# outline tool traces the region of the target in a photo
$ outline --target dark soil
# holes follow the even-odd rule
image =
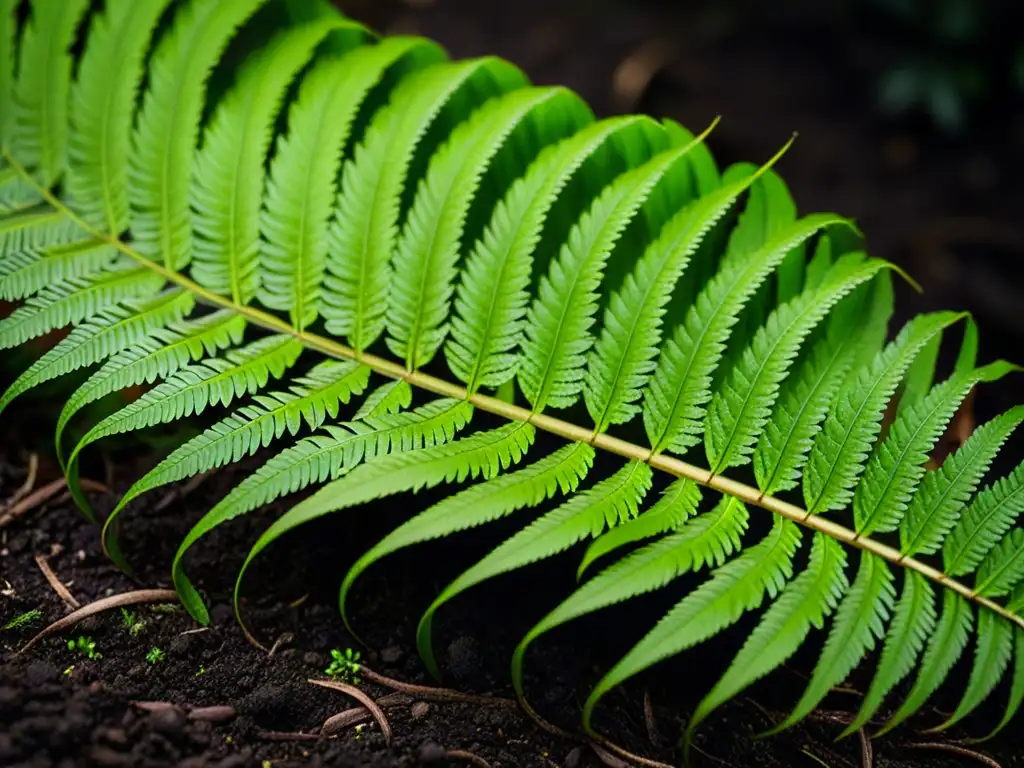
[[[326,717],[356,705],[343,695],[305,682],[324,673],[331,648],[358,648],[369,668],[402,681],[431,685],[414,647],[415,622],[438,590],[509,530],[477,532],[399,555],[369,571],[354,590],[352,612],[365,646],[346,634],[336,610],[336,585],[354,557],[409,513],[409,500],[371,506],[306,528],[275,547],[252,569],[243,594],[246,621],[265,645],[278,645],[272,657],[248,643],[230,615],[230,592],[241,557],[284,503],[220,528],[195,548],[189,569],[212,604],[213,626],[201,632],[182,610],[133,609],[146,625],[133,637],[116,611],[88,620],[66,636],[43,641],[21,657],[12,654],[33,632],[68,612],[34,561],[40,553],[82,604],[126,590],[169,585],[169,563],[180,539],[195,520],[260,460],[216,472],[196,489],[161,502],[159,491],[126,514],[122,543],[136,571],[132,578],[118,572],[100,553],[97,528],[83,521],[69,501],[56,499],[0,531],[0,626],[25,610],[40,609],[44,619],[31,629],[0,633],[0,766],[329,765],[346,766],[471,765],[447,751],[464,750],[496,766],[596,766],[602,762],[580,737],[552,736],[515,708],[495,704],[428,702],[416,697],[387,711],[395,736],[389,748],[375,724],[324,740],[315,737]],[[802,210],[834,209],[857,217],[875,254],[902,263],[927,287],[924,298],[901,297],[903,314],[940,305],[971,309],[982,325],[983,357],[1019,357],[1022,327],[1020,192],[1007,167],[1020,154],[1021,114],[981,124],[970,142],[937,139],[915,125],[883,123],[874,116],[863,82],[870,72],[871,39],[839,39],[819,14],[770,20],[729,13],[724,5],[557,0],[443,0],[409,3],[349,0],[353,14],[388,32],[415,32],[439,39],[456,56],[496,53],[517,62],[538,82],[567,84],[586,96],[600,115],[626,109],[673,117],[696,129],[720,113],[724,119],[711,143],[721,162],[765,158],[797,128],[802,137],[780,166]],[[933,737],[916,732],[942,720],[931,710],[874,745],[873,763],[865,763],[857,738],[834,743],[843,716],[857,707],[857,692],[832,694],[819,716],[774,739],[752,740],[797,699],[821,641],[820,632],[811,648],[712,717],[700,731],[693,763],[697,766],[939,768],[977,764],[968,756],[914,746],[926,742],[955,743],[1000,716],[1005,684],[963,729]],[[464,692],[509,697],[508,660],[520,636],[572,586],[574,564],[570,556],[468,592],[439,613],[434,636],[447,685]],[[659,667],[609,695],[600,708],[597,726],[613,741],[637,754],[671,763],[684,720],[737,650],[749,625]],[[527,661],[527,689],[536,710],[563,728],[574,730],[587,690],[680,593],[671,592],[570,625],[537,643]],[[28,449],[47,451],[53,419],[47,402],[6,415],[0,443],[0,501],[23,482]],[[670,53],[638,89],[613,88],[615,68],[653,41],[663,41]],[[111,452],[109,485],[121,493],[162,453],[121,448]],[[1005,768],[1024,765],[1019,726],[980,748]],[[1020,401],[1019,385],[986,388],[976,400],[981,419]],[[65,645],[80,634],[91,637],[103,658],[87,661]],[[961,669],[936,705],[950,711],[965,680]],[[44,457],[37,486],[58,476]],[[363,681],[361,687],[376,699],[392,691]],[[651,698],[654,730],[644,720],[644,693]],[[115,496],[95,495],[100,511],[110,510]],[[154,646],[165,652],[162,662],[145,660]],[[103,477],[102,463],[86,465],[90,477]],[[283,740],[274,733],[307,734],[304,740]],[[867,666],[851,684],[863,691]],[[1005,453],[1021,457],[1020,442]]]

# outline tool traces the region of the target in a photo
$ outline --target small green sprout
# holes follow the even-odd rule
[[[70,665],[63,670],[63,675],[66,676],[70,677],[72,674],[74,670],[75,666],[74,665]]]
[[[5,624],[0,630],[3,631],[21,629],[39,621],[42,617],[42,613],[38,608],[25,612],[14,617]]]
[[[365,724],[357,724],[355,727],[355,740],[358,741],[361,739],[362,732],[365,727]]]
[[[331,649],[332,662],[324,672],[329,676],[339,678],[343,681],[352,684],[360,683],[359,673],[360,667],[359,663],[360,653],[349,648],[343,653],[338,649]]]
[[[154,664],[158,663],[164,660],[165,654],[159,647],[153,647],[146,655],[147,662]]]
[[[119,610],[121,610],[122,621],[123,625],[130,635],[134,637],[140,633],[147,623],[139,617],[133,612],[123,607]]]
[[[194,677],[198,678],[206,674],[205,666],[201,664],[196,672],[195,671]]]
[[[75,639],[68,641],[68,649],[74,651],[91,660],[102,658],[102,656],[96,649],[96,643],[91,637],[80,635]]]

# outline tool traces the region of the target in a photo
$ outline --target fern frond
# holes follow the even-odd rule
[[[236,462],[286,435],[295,435],[305,425],[312,430],[319,428],[328,417],[337,418],[340,406],[365,389],[369,375],[369,369],[356,363],[328,361],[316,367],[305,376],[299,378],[289,391],[254,396],[255,403],[241,408],[176,449],[153,469],[130,487],[107,518],[104,525],[105,540],[118,514],[133,500],[155,488]]]
[[[17,55],[17,45],[18,29],[17,16],[20,0],[0,0],[0,104],[5,105],[0,114],[0,147],[7,148],[11,137],[15,111],[7,106],[13,106],[13,95],[15,87],[15,63]]]
[[[93,19],[71,96],[69,153],[70,160],[66,191],[76,203],[78,213],[88,222],[116,236],[126,228],[129,219],[128,174],[131,133],[136,100],[144,73],[143,65],[152,34],[170,0],[111,0]]]
[[[92,277],[72,278],[44,289],[29,299],[8,317],[0,321],[0,349],[7,349],[60,328],[78,323],[102,310],[130,299],[144,298],[156,294],[163,285],[163,278],[145,269],[122,261],[118,267]]]
[[[24,299],[51,285],[72,279],[96,275],[114,262],[117,251],[101,242],[85,241],[63,246],[55,246],[40,250],[20,251],[5,258],[0,264],[0,299],[11,301]]]
[[[884,441],[869,459],[862,479],[854,495],[853,507],[856,530],[861,535],[892,531],[898,526],[925,471],[924,465],[929,453],[968,392],[979,382],[997,380],[1014,369],[1007,363],[998,362],[966,374],[957,374],[936,387],[915,405],[898,416]],[[946,531],[931,530],[930,520],[908,520],[909,529],[905,536],[910,538],[905,544],[916,545],[925,532],[917,529],[926,526],[933,535],[942,536]]]
[[[210,125],[204,132],[202,148],[197,155],[190,196],[195,215],[194,276],[198,283],[239,303],[249,303],[259,288],[258,258],[260,243],[260,218],[265,182],[265,165],[274,125],[287,89],[325,37],[343,23],[336,19],[324,18],[280,33],[271,40],[265,49],[246,61],[232,90],[218,106]]]
[[[953,715],[942,724],[933,730],[944,730],[956,724],[977,708],[992,691],[1001,679],[1010,662],[1013,652],[1013,639],[1014,631],[1010,624],[1000,617],[990,612],[982,612],[979,617],[974,660],[967,688]]]
[[[844,571],[846,560],[844,549],[833,539],[819,533],[814,536],[809,563],[806,569],[784,588],[778,600],[769,608],[728,669],[712,690],[698,705],[687,726],[684,742],[688,747],[697,726],[717,707],[784,662],[797,650],[812,627],[820,628],[826,618],[835,608],[848,585]]]
[[[43,206],[39,206],[0,217],[0,263],[6,263],[11,256],[17,256],[19,252],[43,249],[53,246],[59,246],[84,240],[87,236],[81,227],[62,212]]]
[[[409,384],[404,380],[399,379],[381,385],[365,398],[352,420],[364,420],[397,413],[409,407],[412,401],[413,392]]]
[[[712,399],[708,410],[705,437],[707,455],[713,473],[748,462],[758,437],[769,417],[787,368],[795,357],[803,341],[836,304],[859,285],[872,279],[887,264],[877,260],[863,261],[857,253],[839,260],[820,288],[808,291],[774,311]]]
[[[980,565],[977,572],[975,590],[978,594],[989,597],[996,597],[1008,594],[1024,577],[1024,529],[1015,529],[1004,537]]]
[[[792,559],[800,543],[801,533],[795,524],[777,517],[772,530],[764,540],[748,548],[736,558],[715,570],[712,578],[686,596],[596,684],[584,706],[583,715],[584,726],[589,729],[594,707],[603,695],[622,682],[658,662],[713,636],[739,619],[743,612],[759,607],[766,595],[773,597],[779,593],[792,573]]]
[[[165,379],[190,363],[241,343],[246,321],[241,317],[225,311],[220,311],[194,320],[168,324],[115,355],[73,393],[63,408],[58,420],[55,437],[58,461],[65,465],[62,441],[64,431],[74,416],[86,406],[112,393],[142,384],[151,384],[158,379]]]
[[[4,410],[14,398],[43,383],[84,367],[90,366],[142,341],[155,331],[182,319],[193,310],[195,299],[190,293],[174,289],[149,300],[128,300],[123,306],[106,307],[73,329],[70,334],[33,363],[0,397],[0,411]]]
[[[926,475],[912,500],[900,525],[901,553],[907,556],[935,553],[946,542],[953,548],[955,539],[948,535],[957,523],[961,511],[969,500],[1000,449],[1024,418],[1024,408],[1018,407],[983,425],[973,432],[964,445],[945,461],[939,469]],[[957,570],[947,568],[947,572],[957,575]],[[954,562],[956,569],[962,568],[961,562]],[[955,554],[953,559],[958,561],[962,558]]]
[[[699,486],[690,479],[682,479],[674,482],[664,491],[660,499],[648,510],[644,511],[637,517],[612,528],[594,540],[585,552],[577,571],[578,579],[593,562],[620,547],[678,528],[696,512],[702,496]]]
[[[634,461],[625,465],[610,477],[570,499],[538,519],[494,549],[483,559],[463,573],[444,589],[422,616],[417,629],[417,645],[424,662],[436,677],[440,676],[432,648],[432,618],[440,607],[465,590],[485,580],[552,556],[570,547],[588,536],[595,537],[604,529],[636,516],[639,506],[651,485],[652,473],[646,464]]]
[[[807,688],[792,712],[785,720],[768,733],[774,733],[791,726],[807,717],[834,687],[840,685],[863,657],[876,646],[876,642],[885,636],[886,625],[896,598],[892,572],[881,559],[869,553],[862,553],[855,580],[840,603],[831,629]]]
[[[197,141],[207,78],[236,29],[249,17],[264,0],[220,0],[214,3],[192,0],[176,12],[170,31],[162,36],[148,64],[148,85],[135,123],[129,162],[129,193],[133,246],[141,253],[178,271],[188,265],[192,257],[193,219],[189,206],[191,160]]]
[[[647,592],[662,588],[683,574],[706,567],[720,566],[741,547],[741,538],[747,527],[748,514],[745,506],[733,499],[723,499],[712,511],[680,525],[675,532],[630,554],[609,567],[578,589],[529,631],[517,647],[512,662],[513,682],[519,695],[523,696],[522,677],[523,660],[528,646],[541,635],[568,621]],[[613,533],[625,526],[619,526],[608,533]],[[635,520],[644,520],[643,514]]]
[[[893,687],[911,672],[920,653],[936,625],[935,596],[929,584],[916,572],[906,571],[902,591],[894,611],[892,621],[886,635],[878,668],[855,718],[842,733],[841,738],[855,733],[871,719]]]
[[[962,515],[943,545],[944,570],[955,577],[974,572],[982,561],[1001,539],[1024,509],[1024,464],[1020,464],[1014,472],[979,493],[969,507]],[[1016,417],[1015,409],[1003,417],[1012,423]],[[993,425],[991,429],[996,432],[1000,427]],[[988,429],[983,434],[988,435]]]
[[[473,407],[464,401],[441,398],[410,412],[384,415],[325,427],[327,434],[308,437],[277,455],[237,486],[190,530],[180,546],[172,565],[172,575],[187,610],[200,622],[207,623],[209,619],[205,606],[183,570],[183,558],[187,550],[200,538],[218,525],[265,505],[284,495],[302,490],[310,485],[337,478],[350,471],[364,461],[398,452],[418,450],[446,443],[468,424]]]
[[[88,0],[67,0],[58,4],[45,0],[32,0],[19,51],[18,74],[13,90],[13,100],[4,102],[4,111],[13,105],[13,122],[10,145],[13,152],[23,164],[37,168],[42,186],[49,187],[58,181],[65,171],[68,157],[68,105],[73,61],[70,52],[78,26],[89,5]]]
[[[427,509],[400,526],[361,557],[347,572],[339,594],[341,613],[347,624],[346,597],[358,576],[383,557],[405,547],[485,524],[509,515],[523,508],[536,506],[560,492],[564,495],[575,491],[590,469],[594,459],[594,450],[585,443],[570,443],[532,465],[470,487]]]
[[[412,370],[428,363],[447,336],[447,318],[467,215],[486,173],[500,177],[499,183],[510,184],[522,170],[507,158],[522,154],[531,159],[542,146],[572,133],[591,118],[590,112],[575,95],[564,89],[513,87],[508,93],[485,104],[453,131],[446,145],[433,156],[425,178],[421,182],[393,258],[392,292],[388,311],[388,348]],[[502,155],[507,156],[501,173],[494,173],[494,166],[501,168]]]
[[[854,497],[853,487],[861,474],[871,446],[880,429],[884,409],[913,360],[934,336],[964,316],[954,313],[934,313],[919,316],[908,323],[895,340],[873,359],[841,393],[814,442],[804,472],[803,492],[808,511],[815,513],[844,508]]]
[[[751,296],[796,244],[812,236],[822,228],[837,221],[832,217],[821,215],[804,219],[766,244],[748,259],[726,264],[706,286],[688,311],[685,320],[663,344],[644,402],[644,422],[650,444],[656,452],[668,450],[681,454],[699,441],[704,429],[705,404],[712,398],[712,375],[725,349],[725,344],[738,315]]]
[[[280,139],[270,172],[261,227],[265,240],[260,261],[263,277],[262,301],[271,308],[288,310],[294,327],[305,328],[318,316],[322,300],[321,291],[326,266],[328,224],[336,196],[335,179],[359,108],[374,87],[401,59],[415,50],[415,39],[396,38],[372,47],[358,48],[337,59],[325,60],[308,75],[289,117],[289,132]]]

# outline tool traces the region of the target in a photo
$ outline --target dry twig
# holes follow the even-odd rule
[[[39,458],[37,453],[33,452],[29,455],[28,465],[25,482],[18,488],[8,501],[7,506],[15,504],[32,492],[35,486],[38,470]]]
[[[115,595],[98,600],[81,607],[70,614],[54,622],[38,633],[13,655],[21,655],[41,640],[70,628],[88,617],[116,608],[132,605],[150,603],[167,603],[178,602],[179,598],[175,591],[164,589],[145,589]]]
[[[342,682],[326,680],[310,679],[306,682],[322,687],[339,691],[359,702],[364,708],[368,710],[378,724],[380,728],[386,744],[390,745],[392,738],[392,730],[383,709],[367,694],[356,687]]]
[[[364,722],[373,716],[363,705],[347,709],[332,716],[325,720],[321,728],[321,733],[325,736],[332,736],[350,727]],[[383,709],[388,709],[408,704],[412,700],[407,695],[400,693],[393,693],[384,696],[376,701],[377,705]]]
[[[462,703],[497,706],[516,706],[514,700],[491,696],[464,693],[453,689],[418,685],[407,683],[384,676],[361,664],[359,672],[361,676],[370,682],[378,684],[423,700],[439,702]]]
[[[938,751],[943,751],[960,756],[971,758],[977,762],[990,768],[1002,768],[1001,764],[986,755],[956,744],[936,742],[924,742],[920,743],[912,743],[905,745],[910,748]]]
[[[37,554],[34,559],[41,572],[52,589],[71,610],[79,609],[81,606],[80,602],[72,595],[64,583],[61,582],[49,565],[47,556],[41,554]]]
[[[606,765],[610,765],[601,752],[611,753],[635,765],[645,766],[649,768],[674,768],[667,764],[659,761],[634,754],[610,741],[605,737],[594,734],[588,740],[591,747]]]
[[[47,484],[37,489],[19,501],[5,508],[0,514],[0,528],[13,522],[39,506],[49,501],[66,487],[66,480],[62,477]],[[82,477],[79,482],[83,489],[90,492],[109,492],[107,486]]]
[[[447,759],[470,763],[478,768],[490,768],[490,764],[482,757],[466,750],[457,749],[453,750],[447,750],[445,755]]]

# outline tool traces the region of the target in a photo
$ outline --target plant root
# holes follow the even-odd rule
[[[310,684],[339,691],[359,702],[373,717],[380,728],[386,744],[390,746],[392,739],[392,729],[383,710],[370,696],[354,686],[336,681],[309,679]]]
[[[858,736],[860,741],[861,751],[861,762],[862,768],[873,768],[873,745],[871,739],[863,727],[858,730]]]
[[[39,458],[37,453],[32,452],[29,456],[26,478],[22,485],[18,488],[5,505],[9,507],[20,501],[33,491],[37,478]]]
[[[660,746],[662,741],[661,736],[654,713],[649,689],[644,688],[643,704],[644,720],[649,740],[653,746]]]
[[[980,753],[957,744],[936,742],[923,742],[919,743],[907,743],[908,748],[938,751],[943,751],[960,756],[970,758],[983,765],[993,768],[1002,768],[1001,764],[992,758]]]
[[[5,507],[0,513],[0,529],[10,524],[39,506],[49,501],[66,487],[66,480],[62,477],[47,484],[35,490],[17,502]],[[82,477],[80,484],[84,490],[91,492],[107,493],[110,489],[105,485]]]
[[[515,706],[516,702],[510,699],[499,697],[464,693],[453,689],[418,685],[407,683],[384,676],[361,664],[359,674],[368,681],[409,695],[415,698],[436,702],[461,703],[495,706]]]
[[[602,764],[608,768],[630,768],[630,765],[592,740],[589,745],[594,753],[600,760]]]
[[[321,734],[325,736],[333,736],[349,727],[362,723],[372,718],[370,711],[365,706],[357,706],[342,711],[326,719],[321,728]],[[399,693],[393,693],[383,696],[375,702],[382,710],[407,705],[413,700],[405,694]]]
[[[613,765],[607,761],[605,755],[611,755],[618,761],[615,765],[623,764],[622,760],[629,761],[625,764],[628,768],[629,764],[644,766],[648,768],[673,768],[673,766],[650,758],[646,758],[635,754],[615,744],[603,736],[592,734],[588,739],[588,743],[598,756],[607,765]]]
[[[65,584],[56,575],[49,564],[47,555],[38,554],[33,558],[51,588],[61,599],[70,610],[76,610],[80,608],[81,604],[70,592]]]
[[[268,659],[273,658],[281,646],[291,643],[294,639],[293,633],[289,632],[284,632],[277,638],[269,650],[267,654]]]
[[[466,750],[454,749],[456,750],[446,750],[445,757],[450,760],[465,762],[480,768],[490,768],[490,764],[482,757]]]
[[[14,657],[21,655],[40,641],[74,626],[86,618],[116,608],[132,605],[150,603],[175,603],[180,599],[174,590],[162,589],[144,589],[106,597],[83,606],[70,614],[54,622],[35,635],[20,649],[15,653]]]

